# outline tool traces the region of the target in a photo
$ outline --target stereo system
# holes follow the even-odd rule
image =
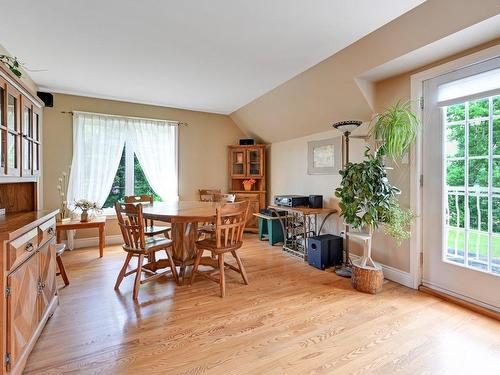
[[[298,195],[278,195],[274,197],[274,204],[278,206],[291,207],[296,207],[303,206],[301,207],[319,208],[323,207],[323,195],[312,195],[308,196]]]

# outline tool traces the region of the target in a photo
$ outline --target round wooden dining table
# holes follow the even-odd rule
[[[171,223],[172,228],[171,233],[171,238],[173,242],[173,259],[176,265],[181,266],[181,273],[184,273],[184,268],[189,265],[192,265],[196,256],[195,242],[198,236],[197,231],[198,223],[203,222],[215,222],[216,208],[221,204],[214,202],[184,201],[179,201],[174,203],[157,202],[147,205],[143,205],[143,215],[145,219]]]

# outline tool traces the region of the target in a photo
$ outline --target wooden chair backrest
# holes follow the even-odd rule
[[[236,198],[236,195],[234,194],[223,194],[217,193],[219,194],[214,194],[214,200],[215,202],[230,203],[234,203]]]
[[[205,202],[215,202],[216,200],[216,196],[221,194],[221,190],[219,189],[199,189],[199,191],[200,201]]]
[[[221,248],[234,246],[242,242],[243,233],[247,218],[249,201],[243,201],[241,202],[224,204],[216,208],[215,237],[217,248]]]
[[[136,250],[143,250],[145,247],[144,224],[143,214],[142,212],[143,208],[142,204],[129,204],[131,203],[122,204],[118,202],[115,202],[115,209],[119,225],[125,245],[124,246],[125,249]]]
[[[148,203],[152,204],[153,202],[153,196],[151,195],[139,195],[137,196],[125,196],[124,199],[125,203]]]

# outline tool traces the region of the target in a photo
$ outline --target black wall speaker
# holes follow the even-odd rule
[[[253,139],[240,139],[239,142],[240,145],[253,145],[255,144],[255,140]]]
[[[37,92],[37,96],[43,101],[46,107],[53,107],[53,96],[51,93],[43,92]]]

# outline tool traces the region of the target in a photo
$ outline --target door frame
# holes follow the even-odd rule
[[[422,167],[423,162],[422,141],[423,132],[422,128],[418,133],[416,141],[410,152],[410,208],[414,211],[417,216],[415,223],[412,229],[413,235],[410,240],[410,271],[413,289],[418,289],[422,282],[423,268],[423,224],[422,209],[423,179],[424,177]],[[411,75],[410,79],[411,103],[411,108],[419,120],[422,121],[424,112],[423,103],[423,82],[468,66],[483,62],[500,56],[500,44],[499,44],[454,60]]]

